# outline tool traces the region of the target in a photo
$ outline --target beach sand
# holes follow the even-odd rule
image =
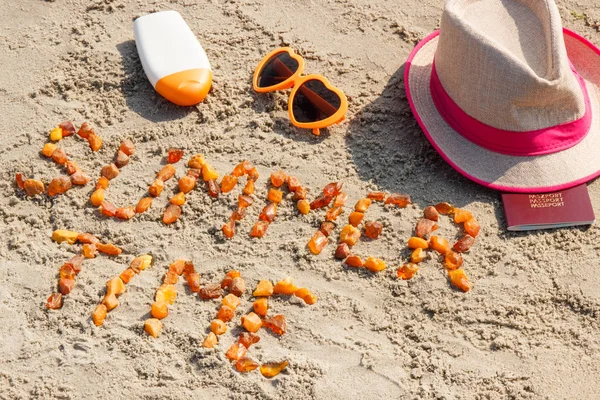
[[[504,399],[593,399],[600,393],[600,281],[599,267],[600,233],[598,226],[522,233],[507,233],[499,194],[468,181],[448,166],[428,143],[410,112],[403,86],[403,64],[414,45],[437,26],[444,2],[437,0],[227,1],[1,0],[0,55],[2,70],[0,77],[0,191],[0,399],[132,399],[246,399]],[[261,340],[248,354],[262,362],[288,359],[290,367],[270,381],[257,372],[238,374],[223,354],[240,332],[238,317],[252,306],[247,294],[217,349],[201,348],[219,301],[201,301],[184,283],[157,340],[142,331],[153,297],[169,264],[177,258],[192,259],[204,283],[219,281],[227,270],[239,269],[251,290],[261,278],[276,281],[290,275],[297,285],[310,288],[320,299],[309,307],[296,298],[272,297],[269,312],[285,314],[289,330],[282,338],[261,330]],[[111,161],[122,139],[132,138],[138,150],[107,191],[107,199],[121,206],[135,204],[155,177],[169,147],[182,147],[188,156],[202,152],[222,176],[246,158],[260,170],[256,200],[233,240],[225,240],[219,230],[234,208],[240,188],[213,201],[202,186],[190,193],[180,221],[167,227],[159,219],[176,186],[172,179],[147,213],[125,222],[104,218],[88,201],[101,167]],[[328,182],[341,181],[350,198],[339,221],[345,221],[353,204],[371,190],[411,194],[414,203],[405,209],[371,206],[366,218],[384,222],[383,235],[376,241],[361,240],[354,250],[362,256],[375,255],[387,261],[388,269],[378,274],[347,267],[333,257],[333,242],[319,256],[310,255],[305,246],[323,218],[324,211],[299,216],[292,201],[282,203],[277,218],[262,240],[248,237],[265,200],[269,173],[280,168],[298,177],[313,199]],[[143,73],[133,39],[132,21],[140,15],[168,9],[179,11],[203,45],[214,68],[214,86],[206,101],[196,107],[178,108],[156,94]],[[317,136],[291,126],[287,117],[288,92],[260,95],[250,89],[254,66],[269,51],[287,44],[304,56],[306,73],[321,73],[349,96],[348,119]],[[467,295],[451,287],[441,264],[432,258],[423,262],[414,280],[398,281],[394,272],[407,258],[406,242],[425,206],[445,201],[471,210],[482,224],[481,232],[463,265],[474,286]],[[46,196],[28,197],[15,186],[15,172],[47,181],[64,171],[39,153],[51,129],[64,119],[94,124],[105,145],[94,154],[83,140],[69,137],[60,144],[94,181],[51,199]],[[61,311],[47,311],[43,304],[55,289],[60,265],[81,250],[79,245],[58,244],[49,239],[55,228],[89,232],[124,249],[120,256],[88,259]],[[89,318],[104,294],[106,280],[120,273],[137,254],[152,253],[154,265],[134,278],[100,329]],[[558,1],[564,24],[600,45],[600,14],[594,0]],[[600,183],[589,184],[594,210],[600,216]],[[459,232],[444,218],[439,233],[452,240]],[[176,165],[178,178],[186,172],[182,161]]]

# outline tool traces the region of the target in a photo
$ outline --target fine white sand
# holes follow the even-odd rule
[[[600,284],[599,271],[600,232],[597,226],[515,234],[506,231],[499,194],[466,180],[444,163],[423,136],[410,111],[403,88],[403,64],[416,42],[437,27],[442,7],[440,0],[228,1],[0,0],[0,130],[2,137],[0,179],[0,399],[160,398],[369,399],[597,398],[600,388]],[[239,333],[238,317],[250,308],[252,298],[246,295],[218,348],[207,350],[200,347],[220,303],[202,301],[183,285],[157,340],[143,333],[143,323],[166,268],[176,258],[192,259],[204,283],[219,281],[227,270],[239,269],[251,289],[261,279],[279,280],[288,275],[320,297],[313,307],[283,296],[271,299],[271,313],[284,313],[289,330],[282,338],[261,330],[261,340],[249,353],[260,362],[287,359],[290,367],[270,381],[257,372],[238,374],[223,354]],[[260,174],[255,202],[232,241],[224,240],[219,229],[233,210],[240,188],[213,201],[202,186],[190,193],[180,221],[168,227],[159,220],[176,183],[172,180],[147,213],[125,223],[102,217],[88,201],[101,167],[110,161],[123,138],[132,138],[138,151],[107,191],[107,199],[120,206],[136,203],[154,177],[169,147],[183,147],[187,156],[202,152],[223,176],[245,158],[256,164]],[[339,221],[345,221],[354,203],[371,190],[410,193],[415,203],[404,210],[372,206],[366,218],[384,222],[383,235],[376,241],[361,240],[354,250],[362,256],[373,255],[386,260],[389,269],[378,274],[346,267],[334,258],[332,242],[319,256],[310,255],[305,246],[323,218],[324,211],[299,216],[292,201],[282,202],[278,216],[263,239],[251,239],[248,234],[264,203],[269,173],[281,167],[308,187],[311,200],[327,182],[342,181],[350,199]],[[187,109],[174,106],[156,94],[143,73],[133,40],[132,21],[138,16],[165,9],[179,10],[206,49],[214,70],[214,86],[205,103]],[[321,73],[349,96],[347,120],[316,137],[290,125],[287,115],[287,92],[259,95],[251,90],[251,75],[261,56],[281,45],[290,45],[306,58],[306,73]],[[444,200],[473,211],[483,228],[464,265],[474,287],[467,295],[451,287],[442,266],[434,259],[425,260],[413,281],[398,281],[394,271],[407,259],[406,241],[425,206]],[[47,181],[64,172],[39,154],[51,128],[64,119],[94,124],[105,145],[94,154],[80,138],[68,138],[60,144],[94,181],[54,198],[29,198],[14,185],[15,172]],[[125,249],[121,256],[88,259],[61,311],[47,311],[43,305],[55,289],[60,265],[81,248],[50,241],[51,232],[60,228],[92,233]],[[96,329],[89,316],[104,294],[105,281],[121,272],[135,255],[151,252],[155,265],[134,278],[103,326]],[[600,45],[600,14],[594,0],[559,1],[563,23]],[[600,216],[600,185],[594,181],[589,187],[596,214]],[[458,230],[445,219],[439,233],[452,240]],[[186,172],[182,161],[177,164],[177,178]]]

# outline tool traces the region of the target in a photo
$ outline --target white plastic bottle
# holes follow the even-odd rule
[[[210,89],[212,81],[212,73],[208,59],[202,47],[191,30],[178,12],[174,11],[164,11],[137,18],[134,23],[134,34],[137,50],[146,75],[157,92],[170,101],[178,105],[185,106],[195,105],[203,100]]]

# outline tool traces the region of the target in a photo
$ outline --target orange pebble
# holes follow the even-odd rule
[[[275,203],[280,203],[282,200],[283,196],[283,192],[274,188],[270,188],[267,198],[270,202]]]
[[[115,178],[119,175],[119,170],[115,164],[114,163],[109,165],[104,166],[101,170],[101,175],[106,178],[106,179],[111,180]]]
[[[355,267],[362,267],[364,266],[364,262],[359,256],[353,255],[351,255],[346,258],[345,263],[350,266]]]
[[[186,261],[183,259],[179,259],[172,262],[169,266],[169,271],[171,271],[177,275],[178,276],[182,275],[184,272]]]
[[[186,193],[190,192],[195,186],[197,181],[194,177],[186,175],[179,179],[178,184],[179,188],[181,192]]]
[[[47,309],[58,309],[62,308],[63,302],[62,294],[58,293],[52,293],[47,300],[46,305],[45,305]]]
[[[164,188],[164,182],[160,179],[156,178],[150,186],[148,190],[152,197],[158,197]]]
[[[419,269],[417,265],[410,263],[408,264],[402,265],[397,271],[397,275],[400,279],[404,280],[408,280],[412,278],[416,273]]]
[[[280,170],[279,171],[273,172],[270,177],[271,182],[273,186],[278,188],[284,184],[286,182],[287,176],[284,171]]]
[[[335,198],[333,206],[335,207],[339,207],[343,206],[346,202],[348,198],[348,196],[346,193],[342,192],[340,192]]]
[[[72,187],[72,183],[69,177],[63,176],[59,176],[61,177],[53,178],[48,187],[48,195],[52,197],[56,195],[64,193]]]
[[[271,222],[274,220],[277,212],[277,203],[273,202],[269,202],[263,209],[259,215],[259,219],[264,221]]]
[[[325,217],[326,221],[335,221],[340,214],[341,214],[343,210],[344,209],[340,206],[336,207],[333,207],[329,209],[326,213]]]
[[[432,236],[429,241],[429,246],[434,250],[443,255],[447,254],[450,250],[450,246],[447,240],[444,238],[437,236]]]
[[[190,158],[188,162],[188,166],[189,168],[198,169],[202,169],[202,167],[206,162],[202,154],[196,154]]]
[[[261,337],[254,333],[248,332],[242,332],[239,338],[238,339],[238,343],[242,344],[244,347],[248,348],[252,345],[259,342]]]
[[[474,217],[466,221],[463,226],[465,230],[470,236],[475,237],[477,236],[480,230],[480,226],[476,219]]]
[[[95,244],[96,248],[101,252],[108,255],[116,256],[120,254],[121,254],[122,251],[123,250],[112,244],[104,244],[99,242]]]
[[[96,248],[95,244],[84,244],[82,247],[82,252],[85,258],[95,258],[96,254]]]
[[[28,196],[32,197],[36,195],[44,193],[44,185],[41,181],[33,179],[28,179],[23,182],[23,188],[27,194]]]
[[[80,170],[76,163],[72,161],[68,160],[69,161],[66,161],[64,166],[66,171],[68,175],[72,175],[78,171],[80,171]]]
[[[172,204],[179,206],[183,205],[185,202],[185,195],[183,192],[179,192],[179,193],[173,196],[169,201]]]
[[[155,294],[155,301],[160,302],[164,302],[171,305],[175,302],[177,295],[176,289],[174,285],[170,284],[162,284],[157,290]]]
[[[272,295],[273,293],[273,284],[268,280],[261,280],[257,285],[257,286],[253,293],[253,296],[258,297],[264,296],[267,297]]]
[[[135,211],[134,207],[125,207],[121,208],[117,208],[115,212],[115,216],[119,219],[126,220],[133,218],[135,215]]]
[[[245,282],[242,278],[238,276],[233,278],[230,287],[230,293],[236,296],[241,297],[246,290]]]
[[[411,254],[410,259],[411,263],[412,263],[416,264],[422,262],[426,257],[425,251],[421,248],[415,248]]]
[[[300,288],[293,294],[297,297],[301,298],[306,304],[311,305],[315,304],[317,300],[317,297],[310,292],[307,288]]]
[[[121,151],[120,150],[115,158],[114,164],[119,168],[122,168],[128,164],[130,159],[128,155]]]
[[[405,208],[407,205],[411,204],[411,199],[409,195],[394,193],[393,193],[385,200],[385,204],[389,204],[397,206],[401,208]]]
[[[416,236],[422,238],[428,237],[432,232],[438,229],[438,226],[433,220],[423,218],[418,221],[416,225],[415,232]]]
[[[254,200],[252,197],[245,195],[239,195],[238,198],[238,207],[241,208],[246,208],[252,205]]]
[[[246,330],[253,333],[258,331],[262,325],[262,322],[259,316],[253,312],[250,312],[250,313],[241,317],[241,323]]]
[[[241,344],[237,343],[233,343],[230,347],[226,353],[227,358],[230,360],[239,360],[245,356],[247,352],[247,348]]]
[[[235,234],[236,229],[235,228],[235,221],[230,219],[227,223],[222,226],[222,231],[225,237],[229,239],[231,239]]]
[[[464,292],[468,292],[471,288],[471,284],[468,279],[463,269],[458,268],[460,269],[448,270],[448,275],[452,284],[456,287]]]
[[[156,178],[164,182],[168,181],[168,180],[174,176],[176,171],[174,166],[170,164],[167,164],[157,173]]]
[[[305,200],[307,196],[307,189],[303,187],[299,187],[294,193],[294,194],[292,198],[294,201]]]
[[[242,163],[238,164],[232,171],[231,175],[232,175],[239,178],[245,174],[244,167]]]
[[[287,184],[289,191],[294,192],[296,192],[301,186],[300,182],[299,181],[296,177],[292,176],[288,176],[287,179]]]
[[[46,157],[50,158],[55,150],[57,149],[57,145],[52,143],[46,143],[43,147],[41,153]]]
[[[130,282],[130,281],[135,275],[136,274],[134,270],[130,268],[128,268],[122,272],[119,276],[124,283],[126,284]]]
[[[383,228],[383,224],[381,222],[377,221],[367,221],[365,224],[364,231],[364,235],[372,239],[377,239],[380,234]]]
[[[123,140],[120,146],[119,150],[129,156],[133,155],[135,151],[135,147],[134,143],[130,140],[128,139],[124,139],[126,140]]]
[[[340,234],[339,242],[348,244],[349,246],[353,246],[361,236],[360,232],[357,228],[352,225],[348,224],[343,227]]]
[[[90,200],[91,204],[97,207],[104,201],[104,197],[105,189],[99,188],[92,193]]]
[[[107,313],[107,307],[103,304],[99,304],[95,309],[92,314],[92,320],[95,326],[101,326],[103,323],[106,317]]]
[[[275,377],[277,375],[288,366],[288,361],[282,361],[284,362],[274,363],[266,363],[262,365],[261,364],[260,371],[261,373],[264,377],[269,378]]]
[[[165,210],[163,216],[163,223],[168,224],[170,224],[178,220],[182,212],[181,207],[173,204],[170,204]]]
[[[146,333],[155,338],[157,338],[162,328],[162,322],[159,320],[154,318],[150,318],[145,321],[144,325],[144,329]]]
[[[454,222],[457,223],[462,223],[468,221],[473,218],[473,217],[472,213],[468,211],[463,209],[455,208],[454,211]]]
[[[59,283],[59,292],[64,295],[66,295],[70,293],[75,284],[75,280],[71,278],[60,278]]]
[[[245,195],[249,195],[254,194],[255,190],[254,180],[248,180],[243,190],[243,192]]]
[[[202,176],[204,181],[209,181],[218,179],[218,174],[214,168],[207,163],[205,163],[202,167]]]
[[[378,258],[372,257],[368,257],[364,265],[366,268],[373,272],[379,272],[385,269],[386,265],[384,261]]]
[[[219,310],[217,314],[217,318],[225,322],[227,322],[231,320],[234,316],[234,308],[233,310],[230,306],[222,305]]]
[[[99,178],[96,184],[96,189],[107,189],[109,185],[109,180],[103,176]]]
[[[166,318],[168,315],[168,307],[166,303],[164,302],[154,302],[151,307],[151,315],[155,318],[160,320]]]
[[[408,247],[414,249],[418,248],[427,249],[429,246],[428,242],[424,239],[417,237],[411,237],[408,241]]]
[[[461,253],[458,253],[453,251],[449,251],[445,256],[444,264],[446,268],[451,270],[459,268],[462,264],[463,263],[463,259]]]
[[[454,207],[450,204],[446,202],[441,202],[443,203],[439,203],[434,206],[439,213],[445,215],[451,214],[455,211]]]
[[[287,328],[286,319],[281,313],[270,318],[263,320],[262,325],[266,328],[272,330],[275,334],[282,335],[286,332]]]
[[[244,356],[237,360],[235,366],[238,371],[243,373],[252,371],[258,368],[259,364],[255,361],[249,358]]]
[[[304,215],[308,214],[310,211],[310,203],[306,200],[299,200],[297,204],[297,207],[300,213]]]
[[[209,332],[209,333],[204,341],[203,340],[202,347],[207,348],[212,348],[218,343],[218,339],[214,332]]]
[[[317,231],[310,240],[307,245],[311,253],[317,255],[315,254],[320,254],[323,249],[327,244],[328,243],[328,239],[321,231]]]
[[[126,288],[123,281],[122,281],[120,277],[116,277],[111,279],[106,282],[107,293],[110,294],[120,295],[126,291]]]
[[[97,152],[101,147],[102,143],[102,139],[97,135],[91,132],[87,138],[87,140],[90,148],[93,152]]]
[[[357,227],[363,219],[364,217],[364,213],[362,212],[353,211],[349,216],[348,221],[352,226]]]
[[[107,293],[104,297],[102,301],[102,302],[106,307],[108,311],[109,311],[117,307],[119,303],[117,298],[115,294],[113,293]]]
[[[355,206],[355,211],[363,213],[367,211],[372,202],[372,200],[368,198],[363,198],[358,201]]]
[[[292,282],[292,280],[290,277],[286,277],[286,278],[276,284],[273,289],[273,294],[281,294],[290,295],[295,293],[298,289]]]
[[[218,319],[214,319],[211,323],[210,329],[215,335],[219,335],[224,334],[227,330],[227,328],[225,324],[222,320]]]
[[[185,152],[181,149],[175,148],[169,148],[168,151],[167,159],[169,163],[173,164],[178,162],[183,157],[184,153]]]
[[[470,234],[466,234],[458,240],[453,246],[453,248],[456,252],[460,252],[460,253],[468,251],[473,244],[474,244],[475,238],[469,235]]]
[[[239,305],[241,301],[239,297],[231,293],[227,294],[222,300],[222,305],[226,305],[230,307],[235,310]]]
[[[84,122],[80,127],[80,128],[77,133],[81,138],[86,139],[87,139],[90,134],[94,133],[94,131],[92,127],[86,122]]]
[[[53,161],[60,165],[61,165],[65,164],[68,160],[67,156],[64,150],[60,148],[56,148],[50,157],[54,160]]]
[[[71,175],[71,181],[73,185],[85,185],[90,181],[90,177],[86,174],[81,171],[77,171]]]
[[[338,259],[344,259],[350,255],[350,247],[345,243],[340,243],[336,249],[335,254],[335,258]]]
[[[151,206],[153,198],[151,197],[145,197],[141,199],[140,199],[135,208],[135,212],[138,213],[144,213]]]
[[[432,221],[438,221],[439,217],[439,214],[437,210],[434,206],[429,206],[424,209],[424,218],[425,218]]]
[[[367,198],[377,201],[382,201],[385,199],[386,195],[386,193],[384,192],[379,191],[375,192],[371,192],[367,194]]]
[[[269,223],[268,221],[264,221],[260,220],[255,223],[255,224],[252,229],[250,235],[252,237],[263,237],[268,227]]]
[[[99,209],[102,214],[109,217],[114,217],[116,213],[116,208],[112,203],[104,201],[103,200],[100,204],[100,208]]]
[[[268,301],[266,297],[262,297],[254,301],[253,306],[253,311],[257,314],[263,317],[266,317],[268,309]]]
[[[226,193],[230,191],[234,188],[237,183],[238,178],[232,175],[228,175],[224,176],[221,182],[221,192]]]

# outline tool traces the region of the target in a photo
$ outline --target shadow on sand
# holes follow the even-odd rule
[[[410,194],[414,202],[422,208],[445,200],[459,207],[478,201],[495,205],[496,215],[502,225],[504,219],[499,192],[481,186],[465,178],[446,163],[427,140],[411,111],[404,88],[404,65],[391,76],[381,95],[357,113],[350,122],[346,144],[362,180],[374,182],[383,191],[406,193]]]

